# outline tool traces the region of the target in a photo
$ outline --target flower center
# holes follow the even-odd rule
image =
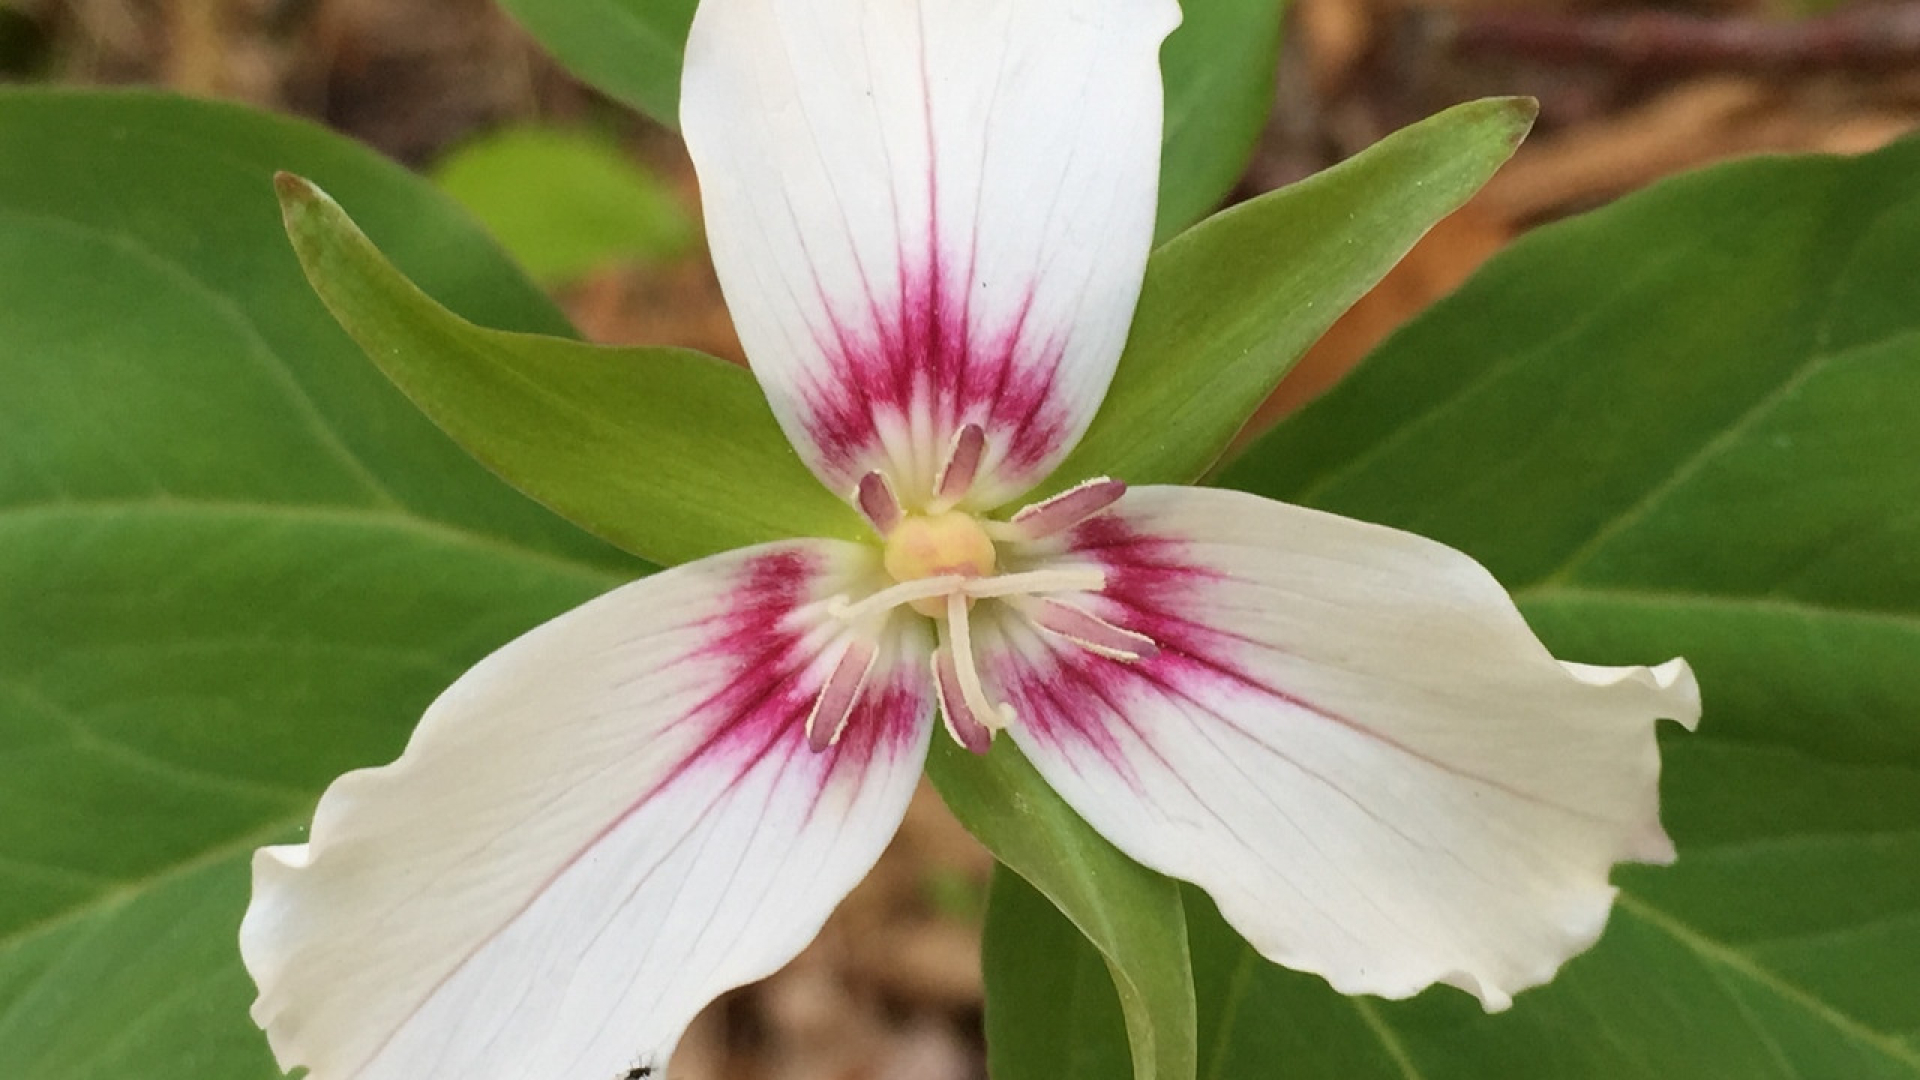
[[[997,564],[995,547],[984,528],[973,516],[955,509],[932,515],[903,517],[884,539],[884,567],[892,578],[899,583],[951,576],[969,579],[991,576]],[[937,619],[945,614],[948,606],[942,597],[926,597],[909,601],[915,611]]]
[[[1106,510],[1124,494],[1125,484],[1100,477],[1023,509],[1005,521],[985,520],[958,509],[986,456],[986,439],[978,425],[967,425],[956,435],[950,457],[933,486],[934,500],[908,513],[889,478],[879,470],[863,475],[851,499],[883,541],[883,567],[895,583],[858,599],[836,595],[827,611],[850,630],[805,724],[809,744],[818,752],[835,744],[857,707],[880,654],[877,636],[894,610],[904,606],[936,622],[938,642],[928,660],[941,714],[951,735],[970,751],[985,753],[995,732],[1015,722],[1014,709],[990,696],[978,664],[974,603],[989,600],[1005,610],[989,610],[988,618],[1015,618],[1060,641],[1117,662],[1134,663],[1153,657],[1159,648],[1151,638],[1104,620],[1086,602],[1106,588],[1107,571],[1097,562],[1055,550],[1036,557],[1031,546]],[[1001,573],[996,541],[1011,545],[1015,564],[1032,566]]]

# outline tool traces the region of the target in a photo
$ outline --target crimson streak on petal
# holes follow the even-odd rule
[[[1056,334],[1040,337],[1030,323],[1032,289],[1003,325],[982,325],[967,301],[973,274],[954,276],[936,251],[915,260],[903,250],[897,294],[853,302],[821,294],[819,300],[829,324],[815,338],[827,361],[803,385],[808,432],[840,489],[850,488],[866,471],[886,467],[901,481],[929,485],[956,432],[969,423],[981,426],[990,438],[983,470],[1015,490],[1027,486],[1062,453],[1073,432],[1071,412],[1061,399],[1055,376],[1066,345]]]
[[[1132,703],[1148,695],[1177,695],[1224,683],[1254,687],[1264,694],[1276,694],[1231,660],[1231,638],[1177,614],[1194,608],[1200,590],[1218,576],[1185,557],[1181,540],[1142,533],[1119,515],[1100,515],[1076,525],[1067,534],[1067,547],[1078,555],[1096,560],[1108,574],[1100,595],[1086,598],[1087,611],[1119,628],[1151,639],[1158,651],[1135,661],[1116,659],[1035,633],[1025,648],[992,663],[992,677],[1028,734],[1049,744],[1075,743],[1092,746],[1121,777],[1130,776],[1133,767],[1117,736],[1120,730],[1133,729],[1131,741],[1151,746],[1152,740],[1134,727]]]
[[[913,746],[931,700],[926,678],[914,663],[893,664],[882,654],[837,743],[818,754],[807,748],[805,725],[832,667],[824,663],[816,620],[806,617],[810,588],[826,570],[822,556],[802,550],[779,549],[747,561],[721,610],[697,627],[707,636],[688,653],[687,660],[723,664],[727,673],[718,690],[697,703],[679,723],[696,726],[702,733],[696,750],[661,782],[665,788],[690,770],[710,768],[723,761],[740,778],[769,756],[791,758],[788,768],[814,769],[822,791],[841,773],[856,777],[876,755],[894,756]]]

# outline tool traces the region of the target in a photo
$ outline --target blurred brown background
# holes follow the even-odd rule
[[[1832,0],[1701,0],[1657,6],[1617,0],[1294,0],[1280,66],[1275,112],[1237,196],[1251,196],[1327,167],[1398,127],[1457,101],[1489,94],[1528,93],[1542,100],[1540,124],[1512,164],[1471,204],[1438,227],[1389,278],[1331,331],[1269,405],[1269,420],[1321,390],[1392,329],[1460,281],[1524,229],[1602,204],[1668,174],[1734,155],[1784,151],[1862,152],[1920,127],[1920,2],[1843,3]],[[0,0],[0,79],[10,82],[156,85],[312,117],[422,169],[474,136],[514,123],[595,124],[692,206],[696,195],[678,139],[578,85],[487,0]],[[894,847],[804,956],[770,981],[732,994],[702,1017],[674,1064],[672,1080],[964,1080],[984,1076],[978,944],[990,861],[924,789]],[[598,269],[556,290],[582,331],[599,340],[689,345],[738,359],[738,349],[709,270],[697,251],[680,259]]]

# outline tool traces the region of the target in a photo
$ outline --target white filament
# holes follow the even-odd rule
[[[963,698],[979,723],[994,731],[1002,730],[1011,724],[1016,717],[1012,708],[1004,703],[993,703],[987,696],[978,672],[971,642],[968,597],[956,591],[948,596],[946,620],[957,679]]]
[[[1099,591],[1105,587],[1106,573],[1097,567],[1062,567],[964,580],[961,589],[967,596],[979,599],[1030,595],[1054,592]]]
[[[841,595],[831,598],[826,605],[829,614],[847,623],[857,623],[915,601],[940,597],[961,589],[968,580],[958,575],[945,575],[903,582],[877,592],[858,602],[851,602],[847,596]]]

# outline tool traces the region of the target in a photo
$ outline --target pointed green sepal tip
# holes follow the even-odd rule
[[[284,170],[274,173],[274,187],[284,215],[289,217],[297,210],[317,202],[328,201],[325,193],[310,181],[296,174]]]
[[[1484,104],[1505,114],[1508,121],[1509,137],[1512,145],[1516,147],[1526,138],[1538,117],[1540,108],[1539,100],[1530,96],[1506,96],[1486,99]]]
[[[358,229],[326,192],[306,178],[287,171],[281,171],[274,174],[274,187],[281,209],[283,226],[312,282],[323,297],[327,296],[326,284],[314,275],[320,272],[315,262],[323,253],[323,242],[313,233],[331,231],[339,234],[333,242],[367,242]]]

